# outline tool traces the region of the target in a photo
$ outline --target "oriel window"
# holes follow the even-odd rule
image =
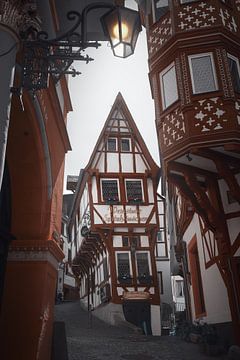
[[[104,180],[102,178],[101,182],[102,186],[102,200],[106,202],[118,202],[119,200],[119,194],[118,185],[118,181],[114,179],[112,180],[108,179]]]
[[[125,181],[126,191],[126,197],[128,202],[133,202],[133,203],[137,202],[141,202],[143,201],[142,182],[141,180],[127,180]]]
[[[164,69],[160,75],[161,92],[162,98],[162,103],[163,109],[167,108],[177,100],[178,100],[178,92],[176,74],[175,63],[171,63],[166,69]]]

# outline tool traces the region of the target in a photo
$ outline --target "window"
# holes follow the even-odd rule
[[[129,253],[117,253],[117,261],[118,277],[119,281],[122,281],[131,279],[130,270],[130,266]]]
[[[108,202],[115,202],[119,201],[118,188],[118,181],[116,180],[101,180],[102,188],[102,197],[103,201]]]
[[[123,236],[122,239],[122,246],[124,247],[128,247],[129,245],[129,238],[127,236]]]
[[[126,152],[130,152],[130,139],[124,138],[122,139],[121,140],[121,151]]]
[[[151,279],[150,274],[149,267],[148,254],[147,252],[137,252],[136,255],[137,270],[138,276],[138,280],[141,282],[147,282]]]
[[[155,256],[159,258],[160,257],[166,257],[168,256],[167,251],[167,246],[165,240],[165,231],[164,229],[160,229],[157,234],[157,239],[155,251]]]
[[[142,202],[143,200],[142,185],[142,181],[140,180],[127,180],[125,181],[126,191],[126,197],[128,202]]]
[[[169,10],[169,1],[167,0],[153,0],[153,12],[154,22],[158,21],[161,17],[165,15]]]
[[[176,75],[175,65],[171,64],[170,66],[163,71],[160,75],[161,90],[162,98],[163,109],[167,108],[169,106],[175,102],[178,98],[178,93]]]
[[[192,84],[193,92],[194,94],[210,92],[217,90],[217,84],[215,71],[214,66],[213,58],[212,54],[208,53],[209,54],[201,54],[189,56],[190,71],[191,75]]]
[[[229,54],[228,53],[228,58],[229,68],[231,73],[233,86],[235,91],[238,92],[240,92],[240,71],[239,60],[235,57]]]
[[[194,2],[198,1],[200,0],[180,0],[181,5],[182,4]]]
[[[117,139],[115,138],[108,138],[107,141],[107,150],[110,151],[117,151]]]

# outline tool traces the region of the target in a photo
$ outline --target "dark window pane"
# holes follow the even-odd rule
[[[126,278],[130,277],[130,269],[129,258],[129,254],[127,253],[119,253],[117,254],[118,268],[118,277],[121,278]]]
[[[148,254],[146,253],[137,253],[136,256],[137,262],[138,276],[141,277],[145,277],[150,275],[149,270],[148,258]]]
[[[126,183],[127,199],[129,201],[133,201],[139,202],[143,201],[142,190],[142,185],[141,181],[138,180],[134,181],[128,181],[127,179]]]
[[[169,7],[168,0],[154,0],[155,16],[155,21],[157,21],[169,11]]]
[[[238,65],[236,61],[233,59],[228,57],[229,66],[232,78],[233,85],[234,89],[236,92],[240,92],[240,78],[238,69]]]
[[[129,238],[125,236],[123,236],[122,241],[122,245],[125,247],[129,246]]]
[[[118,185],[117,180],[102,180],[102,192],[103,200],[106,201],[119,201],[118,190]]]
[[[121,150],[125,152],[129,152],[130,150],[130,140],[128,139],[122,139],[121,142]]]
[[[114,138],[109,138],[107,141],[107,150],[110,151],[115,151],[117,150],[116,143],[116,139]]]

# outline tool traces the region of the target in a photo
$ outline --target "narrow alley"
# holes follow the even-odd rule
[[[101,321],[95,317],[89,318],[88,312],[82,309],[79,302],[66,302],[55,306],[55,321],[65,321],[68,353],[68,360],[103,360],[107,359],[112,360],[181,360],[207,360],[214,359],[201,353],[197,344],[187,343],[174,336],[145,336],[137,333],[130,328],[124,327],[113,327]]]

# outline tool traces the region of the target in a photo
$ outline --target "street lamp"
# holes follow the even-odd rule
[[[102,16],[101,20],[102,24],[105,34],[110,40],[111,47],[115,56],[125,58],[133,54],[135,47],[138,35],[141,30],[141,24],[138,12],[127,8],[122,7],[118,7],[110,11]]]
[[[93,10],[100,9],[110,10],[99,19],[102,25],[105,34],[109,40],[114,54],[116,56],[124,58],[133,55],[138,35],[141,30],[141,24],[138,12],[128,8],[118,6],[103,2],[98,3],[92,4],[85,7],[81,14],[75,11],[68,12],[67,16],[68,20],[76,22],[69,31],[54,39],[48,39],[48,34],[42,31],[38,32],[35,29],[31,28],[26,32],[22,34],[23,42],[23,59],[21,87],[34,92],[48,87],[49,75],[51,74],[56,83],[63,74],[70,74],[74,76],[81,73],[70,67],[74,60],[86,61],[87,62],[94,60],[84,53],[85,49],[91,47],[98,48],[101,44],[96,41],[87,41],[87,27],[88,13]],[[75,31],[81,25],[81,34]]]

